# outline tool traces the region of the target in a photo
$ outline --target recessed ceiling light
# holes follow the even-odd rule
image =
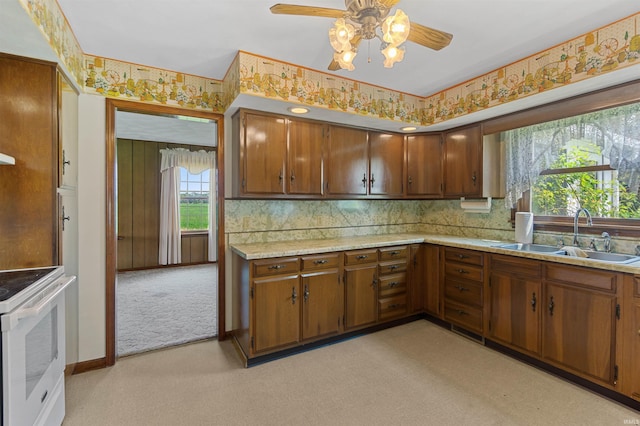
[[[415,126],[405,126],[407,127],[402,127],[401,130],[402,131],[406,132],[418,130],[417,129]]]
[[[309,109],[304,107],[289,107],[288,109],[291,113],[298,114],[305,114],[309,112]]]

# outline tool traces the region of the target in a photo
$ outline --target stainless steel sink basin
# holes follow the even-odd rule
[[[523,251],[528,252],[536,252],[550,254],[565,254],[564,251],[555,246],[538,244],[509,243],[495,246],[496,247],[511,250]]]
[[[627,254],[613,253],[601,252],[597,252],[587,251],[587,258],[589,259],[602,261],[616,263],[632,263],[640,260],[640,256],[631,255]]]

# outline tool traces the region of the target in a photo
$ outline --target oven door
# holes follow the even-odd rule
[[[2,316],[2,337],[3,425],[32,425],[40,423],[53,424],[61,424],[64,414],[64,386],[59,383],[64,376],[65,358],[65,306],[64,289],[76,278],[63,276],[22,305]],[[58,407],[62,400],[62,410]]]

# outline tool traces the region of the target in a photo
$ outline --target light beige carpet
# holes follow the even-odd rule
[[[243,368],[231,342],[208,341],[124,358],[111,368],[67,377],[67,415],[65,425],[436,425],[607,425],[618,426],[640,421],[640,414],[560,379],[519,362],[421,319],[415,322],[288,357],[247,369]]]

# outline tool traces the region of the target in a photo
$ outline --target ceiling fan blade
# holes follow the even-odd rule
[[[272,13],[277,14],[299,15],[324,17],[335,18],[342,18],[346,14],[344,10],[318,7],[287,4],[275,4],[270,9]]]
[[[362,39],[361,35],[355,35],[351,41],[351,43],[352,47],[357,49],[357,48],[360,43]],[[333,60],[332,60],[328,67],[328,70],[335,71],[336,71],[341,69],[339,64],[335,59]]]
[[[453,36],[452,34],[437,30],[418,24],[411,22],[408,40],[413,42],[435,50],[439,50],[449,45]]]
[[[384,6],[388,8],[391,8],[398,3],[399,3],[399,0],[378,0],[379,3]]]

